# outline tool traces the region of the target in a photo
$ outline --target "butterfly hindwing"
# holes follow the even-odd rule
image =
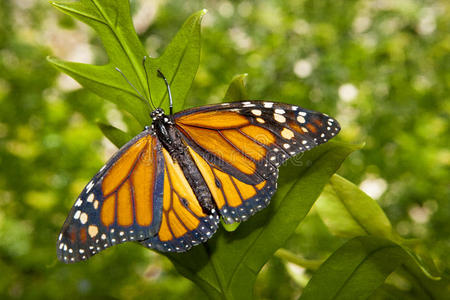
[[[231,223],[244,221],[257,212],[263,209],[269,204],[270,200],[276,189],[277,184],[278,170],[275,171],[270,178],[265,180],[258,184],[254,185],[248,184],[227,173],[224,172],[203,158],[189,146],[189,151],[207,184],[217,207],[225,223]]]
[[[84,260],[106,248],[127,241],[143,240],[157,234],[161,220],[164,177],[164,161],[159,143],[151,130],[145,130],[120,149],[110,160],[93,178],[82,191],[64,224],[58,239],[57,250],[58,259],[67,263]]]
[[[193,246],[204,242],[211,237],[216,232],[220,218],[214,210],[210,213],[205,213],[200,205],[194,192],[188,182],[179,164],[176,163],[165,149],[163,149],[164,162],[165,168],[164,172],[165,176],[163,198],[163,204],[161,225],[158,234],[141,242],[141,244],[149,248],[153,248],[163,252],[183,252],[188,250]]]

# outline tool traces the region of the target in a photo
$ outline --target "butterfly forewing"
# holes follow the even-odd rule
[[[186,110],[175,115],[176,124],[186,139],[187,143],[201,155],[211,161],[222,170],[235,176],[246,183],[256,184],[270,177],[280,164],[292,156],[310,149],[327,141],[338,133],[340,129],[339,124],[333,119],[323,114],[292,105],[260,101],[249,101],[245,102],[227,103]]]

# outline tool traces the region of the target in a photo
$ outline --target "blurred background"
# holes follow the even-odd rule
[[[332,0],[232,1],[136,0],[131,3],[136,30],[151,56],[158,56],[190,14],[203,8],[209,11],[203,22],[201,64],[187,101],[187,107],[220,101],[234,75],[247,72],[250,99],[268,99],[287,102],[300,98],[304,107],[324,112],[338,119],[344,129],[337,139],[352,143],[366,142],[365,148],[352,155],[338,172],[358,185],[382,206],[397,231],[403,236],[424,241],[439,267],[448,274],[450,263],[450,152],[449,148],[450,76],[450,2],[443,0],[384,0],[336,1]],[[115,106],[82,89],[76,82],[52,68],[45,58],[49,55],[77,62],[103,64],[108,60],[99,39],[91,29],[54,9],[47,1],[27,0],[1,0],[0,9],[0,299],[146,299],[205,298],[201,291],[177,273],[166,258],[135,244],[125,244],[106,251],[85,263],[65,265],[56,260],[56,237],[79,192],[116,149],[103,136],[94,121],[102,120],[125,130],[126,123]],[[257,299],[296,299],[312,274],[303,268],[275,257],[262,269],[255,290]],[[331,236],[313,209],[286,246],[290,251],[310,260],[323,260],[345,240]],[[394,288],[408,290],[408,283],[392,280]]]

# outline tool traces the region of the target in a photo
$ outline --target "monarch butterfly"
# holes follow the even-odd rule
[[[249,101],[218,104],[189,109],[173,114],[170,88],[164,76],[160,74],[166,82],[170,104],[170,112],[167,116],[160,107],[151,112],[152,124],[122,147],[100,170],[81,192],[63,226],[57,242],[57,255],[59,260],[66,263],[82,261],[111,246],[128,241],[136,241],[147,247],[163,252],[183,252],[211,238],[216,231],[221,217],[225,223],[242,222],[267,206],[277,187],[278,167],[289,158],[325,142],[334,137],[340,130],[339,123],[328,115],[287,104],[264,101]]]

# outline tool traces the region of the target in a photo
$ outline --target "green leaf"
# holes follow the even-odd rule
[[[315,208],[330,231],[335,235],[350,238],[362,235],[371,235],[385,238],[397,243],[407,252],[429,278],[435,280],[440,278],[440,274],[431,258],[427,252],[423,250],[423,245],[417,241],[406,240],[402,238],[393,230],[390,222],[377,202],[362,191],[355,185],[344,178],[336,174],[332,176],[329,184],[325,187],[321,195],[315,204]]]
[[[152,98],[157,106],[163,100],[167,91],[162,79],[157,76],[156,70],[161,69],[170,82],[175,103],[174,107],[176,111],[182,108],[186,97],[198,68],[200,51],[200,22],[205,10],[192,15],[168,46],[161,57],[146,60],[147,77],[143,63],[146,51],[140,42],[135,31],[131,20],[129,2],[125,0],[81,0],[77,2],[51,2],[54,6],[63,12],[78,19],[92,27],[99,35],[109,58],[109,64],[98,66],[64,61],[54,58],[48,58],[50,63],[76,80],[85,87],[105,99],[114,103],[121,109],[130,113],[143,127],[151,123],[149,103],[141,98],[150,98],[148,86],[150,86]],[[167,110],[169,102],[165,101],[162,107]],[[119,68],[127,80],[115,69]]]
[[[414,240],[411,244],[411,240],[401,239],[400,238],[399,243],[402,247],[410,256],[417,266],[423,273],[427,277],[432,280],[441,280],[441,272],[437,268],[432,258],[431,259],[430,253],[422,243]]]
[[[244,100],[248,100],[248,96],[246,88],[246,79],[248,75],[246,72],[245,74],[241,74],[234,76],[230,84],[224,97],[223,102],[230,102]]]
[[[345,158],[359,147],[332,141],[304,154],[301,159],[297,158],[292,159],[290,163],[281,168],[278,189],[269,207],[240,225],[237,231],[230,233],[220,229],[215,237],[206,244],[195,247],[188,252],[180,255],[167,255],[182,274],[196,283],[213,299],[251,299],[253,290],[253,285],[257,275],[263,266],[270,258],[287,240],[306,215],[331,175],[337,170]]]
[[[150,123],[149,110],[144,102],[138,98],[137,94],[125,80],[120,73],[115,70],[116,67],[120,69],[131,83],[140,91],[145,94],[146,80],[142,65],[142,61],[146,53],[133,28],[128,1],[124,0],[81,0],[77,2],[51,2],[54,6],[63,12],[78,19],[92,27],[100,37],[110,60],[108,64],[103,66],[95,66],[86,64],[66,62],[53,58],[48,58],[56,67],[75,79],[82,85],[98,95],[118,105],[120,109],[127,110],[144,126]]]
[[[174,103],[174,112],[180,111],[184,108],[184,104],[186,97],[194,79],[199,66],[201,43],[201,20],[208,10],[204,9],[188,17],[180,30],[166,48],[162,56],[148,61],[148,74],[153,102],[156,106],[164,108],[167,113],[168,109],[168,98],[167,89],[163,81],[157,74],[158,68],[162,72],[169,82]]]
[[[136,95],[132,87],[127,84],[122,76],[116,71],[112,65],[100,66],[96,66],[78,63],[67,62],[54,58],[48,57],[47,60],[60,70],[64,72],[73,78],[86,88],[103,98],[117,105],[119,109],[126,111],[135,117],[142,126],[148,125],[151,121],[148,108],[146,106]]]
[[[414,295],[414,299],[447,300],[450,293],[450,278],[447,276],[437,279],[431,278],[424,273],[422,268],[412,259],[409,256],[407,262],[405,263],[399,268],[397,273],[411,283],[411,289],[410,294]]]
[[[100,128],[105,137],[109,139],[113,144],[119,148],[126,144],[126,143],[132,139],[132,136],[125,132],[109,124],[106,124],[101,122],[97,122],[98,127]]]
[[[324,222],[332,233],[338,236],[347,237],[353,237],[361,235],[372,235],[382,237],[393,240],[395,239],[390,222],[377,202],[362,191],[355,185],[339,175],[335,174],[331,179],[324,189],[321,195],[314,205]]]
[[[300,298],[301,300],[316,299],[320,300],[333,299],[366,299],[377,291],[392,272],[397,269],[397,274],[412,283],[410,294],[414,295],[414,299],[447,299],[450,292],[449,278],[436,280],[428,277],[404,247],[392,241],[383,238],[371,236],[361,236],[348,241],[330,256],[313,275]]]
[[[408,256],[400,246],[384,238],[364,236],[355,238],[347,242],[330,256],[314,274],[307,286],[306,286],[300,299],[305,300],[312,299],[317,300],[336,299],[367,299],[378,287],[382,285],[388,275],[394,271],[399,265],[408,259]]]

